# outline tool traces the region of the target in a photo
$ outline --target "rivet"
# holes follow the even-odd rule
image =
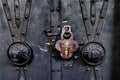
[[[92,15],[92,17],[95,17],[95,15]]]
[[[3,5],[6,6],[5,2]]]
[[[69,21],[67,19],[63,19],[62,22],[63,23],[67,23]]]
[[[16,18],[16,20],[19,20],[19,18]]]
[[[31,0],[28,0],[28,2],[31,2]]]
[[[51,43],[44,43],[47,45],[51,45]]]
[[[55,40],[56,39],[52,39],[53,43]]]
[[[22,32],[23,37],[25,34],[25,32]]]
[[[83,0],[81,1],[82,5],[84,3]]]
[[[66,64],[63,66],[67,67],[69,65]]]
[[[61,29],[59,26],[58,30],[60,31]]]
[[[90,71],[90,68],[88,67],[85,69],[88,71]]]
[[[92,35],[88,33],[87,36],[88,36]]]
[[[92,0],[92,3],[95,3],[95,0]]]
[[[80,42],[79,44],[80,46],[85,44],[83,43],[85,42]]]
[[[105,17],[101,16],[99,17],[102,19]]]
[[[87,20],[86,16],[84,19],[85,20]]]
[[[28,71],[28,69],[26,68],[24,68],[24,71]]]
[[[76,59],[78,59],[78,56],[73,57]]]
[[[55,9],[59,12],[60,10],[60,8]]]
[[[20,6],[16,5],[14,6],[17,8]]]
[[[52,33],[47,33],[47,36],[50,37],[52,36]]]
[[[56,26],[51,26],[51,28],[54,28]]]
[[[100,33],[95,34],[98,35],[100,35]]]
[[[19,70],[21,69],[18,67],[16,67],[17,72]]]
[[[8,21],[11,21],[11,18],[8,18]]]
[[[28,16],[25,16],[25,19],[28,19]]]
[[[13,34],[10,36],[15,37],[15,35]]]
[[[55,36],[59,35],[57,34],[59,33],[54,33]]]
[[[69,65],[71,67],[74,65],[71,65],[73,64]]]
[[[61,25],[57,25],[58,29],[60,26]]]
[[[98,71],[98,68],[95,68],[95,71]]]
[[[54,10],[52,9],[49,11],[54,12]]]
[[[52,57],[54,57],[54,54],[52,54]]]

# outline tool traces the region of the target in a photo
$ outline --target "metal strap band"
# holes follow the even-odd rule
[[[87,80],[91,78],[92,71],[91,67],[87,66],[86,69],[84,76],[84,80]]]
[[[23,23],[21,23],[20,14],[20,4],[19,0],[14,0],[14,4],[15,18],[15,23],[12,17],[11,16],[10,10],[7,0],[1,0],[2,2],[4,11],[7,19],[11,34],[11,35],[13,42],[19,41],[22,40],[20,41],[25,41],[27,29],[29,18],[31,7],[32,0],[27,0],[26,2],[26,6],[25,10],[24,15]]]
[[[26,6],[24,14],[23,22],[20,27],[21,39],[21,41],[25,41],[26,40],[26,36],[28,24],[30,14],[31,8],[32,0],[27,0],[26,2]]]
[[[94,26],[96,21],[96,0],[91,0],[91,1],[90,14],[90,21],[92,26]]]
[[[99,19],[97,23],[97,25],[96,30],[94,36],[94,41],[96,38],[96,40],[99,40],[99,35],[98,37],[98,39],[97,39],[97,35],[101,34],[100,33],[102,29],[105,17],[105,16],[107,12],[109,1],[110,0],[104,0],[103,5],[100,12]]]
[[[50,26],[51,30],[53,28],[60,28],[61,26],[61,10],[60,12],[61,4],[61,0],[50,0]],[[63,62],[59,61],[58,57],[59,58],[56,51],[52,49],[54,49],[54,46],[51,45],[50,47],[51,51],[51,80],[57,80],[55,79],[60,80],[62,80],[62,63]],[[52,36],[50,39],[53,41],[57,41],[55,40],[59,37],[55,36]]]
[[[102,80],[101,73],[100,75],[100,70],[98,66],[94,66],[96,67],[87,67],[87,69],[85,73],[84,80]]]
[[[20,26],[21,21],[20,20],[20,4],[19,0],[14,0],[14,5],[15,17],[15,22],[18,29]]]
[[[85,28],[88,41],[91,39],[92,41],[96,39],[96,35],[100,36],[99,35],[102,29],[104,20],[107,10],[109,2],[109,0],[105,0],[103,1],[103,5],[101,9],[100,14],[98,19],[99,19],[97,23],[96,24],[98,25],[95,25],[95,22],[96,18],[95,20],[96,14],[96,7],[95,3],[96,1],[95,0],[91,0],[91,4],[90,17],[90,22],[89,19],[87,12],[88,14],[87,10],[84,0],[79,0],[82,14],[84,24]],[[91,21],[91,26],[90,24]],[[96,27],[95,29],[93,28]]]
[[[101,76],[99,67],[94,67],[93,70],[95,78],[95,80],[102,80],[102,77]]]
[[[29,71],[27,67],[18,67],[16,75],[16,80],[31,80],[29,73]]]
[[[89,41],[89,37],[87,36],[91,33],[87,33],[89,32],[87,28],[90,28],[90,24],[89,23],[87,11],[84,0],[79,0],[81,9],[83,20],[86,33],[87,40]]]
[[[12,18],[11,15],[9,7],[7,0],[1,0],[3,7],[7,20],[11,34],[12,39],[13,41],[17,41],[19,37],[18,34],[19,31],[18,31],[17,27],[14,23]]]

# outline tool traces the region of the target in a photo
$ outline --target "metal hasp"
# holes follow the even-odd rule
[[[105,50],[103,46],[101,46],[103,45],[97,42],[90,42],[86,43],[83,47],[81,53],[82,51],[82,58],[84,62],[90,65],[95,66],[100,64],[104,61],[105,55]]]
[[[77,51],[78,47],[78,43],[77,42],[73,40],[73,33],[71,31],[71,26],[67,25],[64,25],[63,29],[62,27],[61,40],[58,40],[55,45],[55,48],[60,52],[60,56],[64,59],[68,59],[72,57],[73,53],[73,52]]]
[[[16,42],[12,43],[9,47],[7,51],[7,55],[10,61],[13,65],[19,66],[23,66],[28,64],[32,61],[33,57],[32,49],[31,48],[27,43],[19,42]]]

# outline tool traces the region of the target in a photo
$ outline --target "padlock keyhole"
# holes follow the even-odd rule
[[[69,32],[65,32],[63,35],[63,38],[66,39],[70,39],[71,35]]]

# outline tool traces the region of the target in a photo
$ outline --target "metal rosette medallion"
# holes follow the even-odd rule
[[[15,42],[13,43],[9,46],[7,51],[7,55],[11,63],[16,66],[23,66],[28,64],[32,61],[33,57],[33,53],[31,47],[25,42]]]
[[[98,42],[90,42],[86,43],[82,48],[82,52],[81,50],[82,54],[82,58],[85,63],[92,66],[96,66],[100,64],[104,61],[105,57],[105,49],[102,44],[101,44]]]

